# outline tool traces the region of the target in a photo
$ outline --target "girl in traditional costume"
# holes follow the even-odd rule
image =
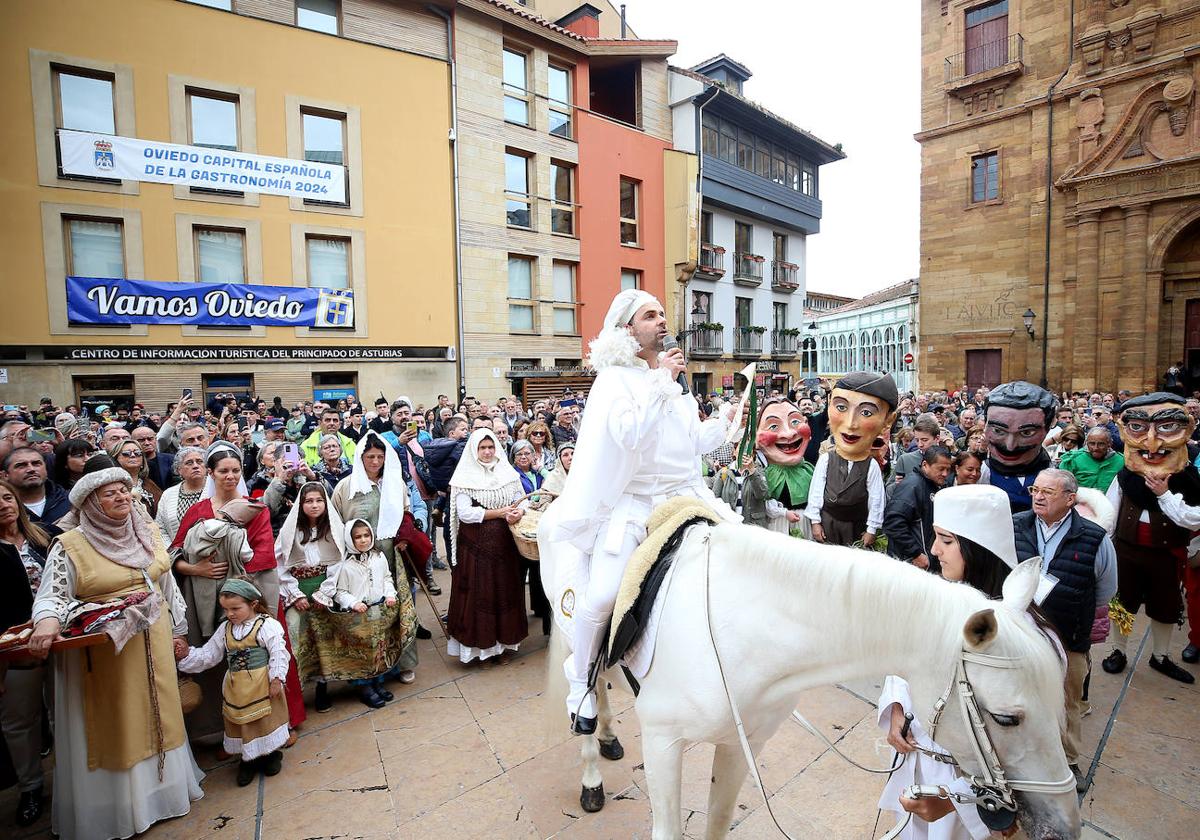
[[[288,709],[283,690],[291,657],[286,648],[282,624],[270,616],[262,594],[250,581],[231,577],[221,587],[220,602],[226,618],[202,648],[188,646],[181,640],[176,642],[177,668],[184,673],[200,673],[225,660],[227,670],[222,688],[224,728],[223,747],[228,754],[241,756],[236,779],[238,786],[249,785],[260,767],[267,776],[278,775],[282,764],[282,748],[289,739]]]
[[[329,575],[335,576],[343,557],[343,522],[331,504],[324,483],[315,480],[302,486],[296,503],[289,512],[275,544],[280,590],[280,620],[285,622],[295,652],[300,680],[316,677],[315,710],[323,713],[331,709],[326,680],[317,651],[308,642],[307,627],[310,609],[330,606],[328,601],[324,603],[316,596]]]
[[[519,477],[507,460],[498,455],[501,446],[493,431],[479,428],[472,433],[450,483],[452,589],[448,617],[450,636],[447,652],[465,664],[514,651],[528,633],[521,560],[508,525],[518,522],[523,514],[516,504],[523,494]]]

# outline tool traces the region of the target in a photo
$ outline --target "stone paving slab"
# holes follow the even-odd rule
[[[503,840],[649,838],[651,822],[634,698],[614,690],[615,728],[627,752],[622,762],[601,762],[608,802],[599,814],[585,814],[578,803],[581,766],[578,744],[563,731],[549,732],[543,720],[545,638],[533,635],[509,664],[464,665],[447,656],[444,637],[420,643],[421,662],[413,685],[389,684],[397,699],[381,710],[367,710],[348,688],[334,688],[334,708],[328,715],[311,713],[295,746],[286,752],[282,774],[241,789],[234,784],[235,761],[218,762],[213,747],[198,747],[195,758],[206,772],[205,795],[186,816],[153,826],[144,836],[150,840],[204,840],[442,838]],[[1148,669],[1144,622],[1138,622],[1129,653],[1134,666],[1122,675],[1107,675],[1099,666],[1108,646],[1096,646],[1090,696],[1093,712],[1083,720],[1085,767],[1099,749],[1092,786],[1082,800],[1085,840],[1200,837],[1200,689],[1172,682]],[[876,823],[880,778],[855,771],[789,718],[756,758],[777,819],[796,838],[859,840],[884,833],[893,820],[887,813]],[[891,758],[874,720],[881,678],[805,691],[798,707],[823,733],[864,764],[885,765]],[[712,746],[700,744],[685,751],[682,800],[685,837],[704,837]],[[779,836],[749,776],[739,793],[732,836],[754,840]],[[50,838],[48,816],[29,830],[1,834],[20,840]],[[426,627],[437,628],[434,612],[422,595],[417,608]],[[15,809],[16,793],[0,792],[0,821]],[[448,573],[437,573],[446,594],[434,600],[440,612],[448,604]],[[540,623],[531,618],[531,631],[539,633]]]

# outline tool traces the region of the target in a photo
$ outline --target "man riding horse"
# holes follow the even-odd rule
[[[541,522],[549,539],[568,543],[589,557],[574,584],[584,593],[547,593],[558,600],[556,610],[574,619],[573,654],[564,665],[570,688],[567,705],[575,734],[593,734],[596,727],[596,695],[588,679],[607,629],[628,559],[646,535],[645,525],[655,505],[670,497],[691,496],[703,499],[725,520],[738,523],[741,517],[715,497],[699,475],[699,456],[717,448],[725,439],[731,426],[731,408],[701,423],[695,399],[676,381],[685,370],[684,354],[675,346],[663,353],[668,324],[661,302],[642,290],[624,290],[610,305],[601,334],[590,345],[590,362],[597,371],[580,431],[575,458],[562,495]]]

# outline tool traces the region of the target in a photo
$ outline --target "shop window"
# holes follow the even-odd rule
[[[204,404],[206,406],[219,394],[231,394],[239,400],[248,399],[255,395],[253,374],[207,374],[202,376],[202,384]]]
[[[340,33],[340,0],[296,0],[296,23],[298,27],[336,35]]]
[[[357,399],[357,374],[352,371],[335,371],[337,372],[312,373],[312,385],[313,399],[328,403],[336,404],[339,399]]]
[[[130,408],[134,401],[134,376],[108,375],[110,376],[86,376],[74,377],[75,403],[92,415],[99,405],[107,405],[115,411],[120,408]]]

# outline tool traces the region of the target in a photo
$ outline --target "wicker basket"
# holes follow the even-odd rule
[[[183,713],[188,714],[200,705],[203,695],[200,685],[191,677],[180,675],[178,681],[180,699]]]
[[[540,498],[525,511],[521,520],[514,524],[508,525],[519,553],[525,558],[533,562],[539,561],[540,557],[536,535],[538,526],[542,513],[556,495],[546,490],[536,490],[518,499],[516,504],[535,496]]]

